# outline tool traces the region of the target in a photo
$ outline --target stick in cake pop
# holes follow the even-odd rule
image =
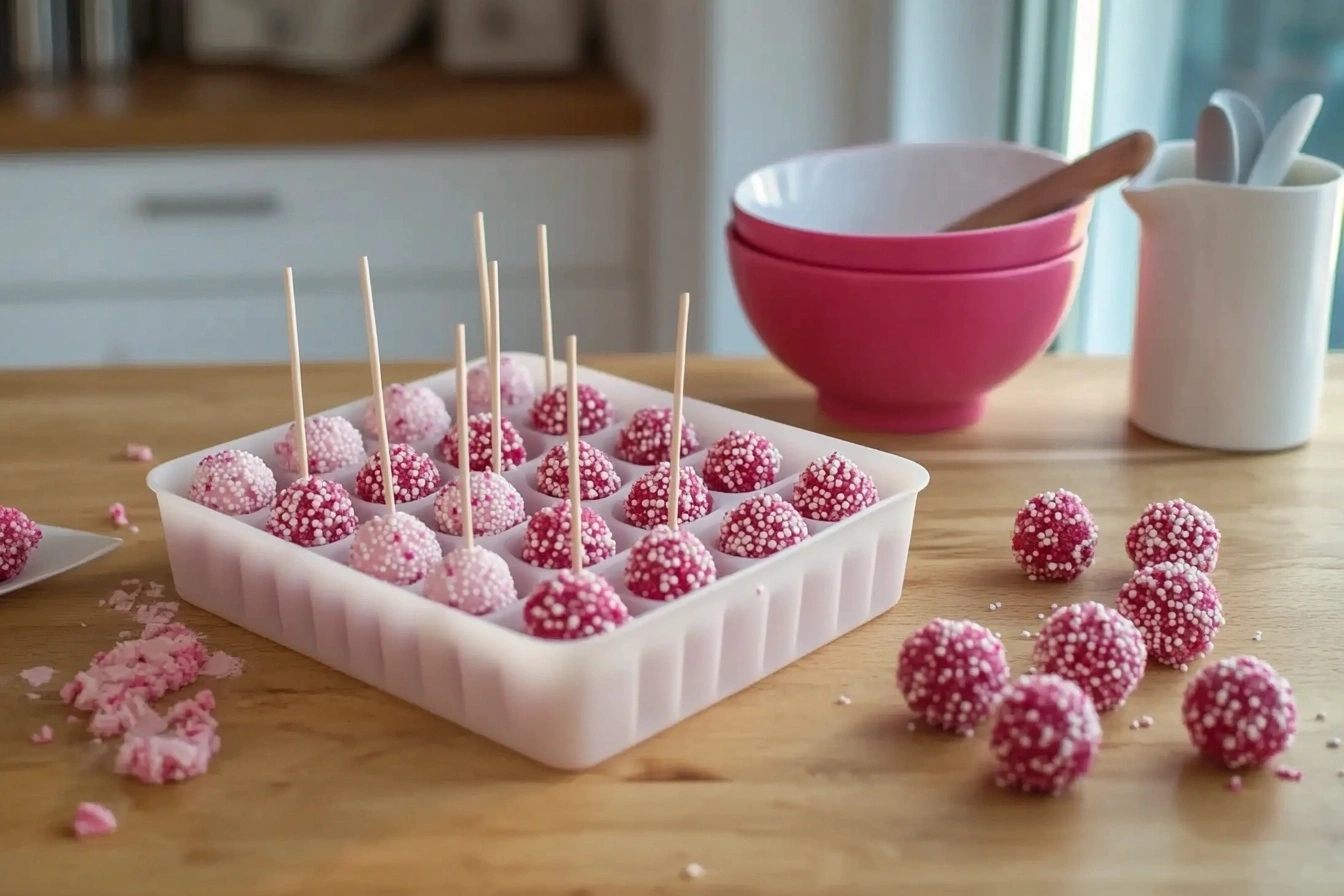
[[[571,559],[573,572],[578,573],[583,570],[582,524],[582,507],[580,485],[578,405],[577,392],[577,337],[571,334],[567,340],[568,387],[567,392],[569,468],[569,491],[571,526]]]
[[[547,228],[545,224],[539,224],[537,228],[537,246],[542,324],[542,333],[544,364],[545,388],[548,393],[553,387],[553,337],[551,303]]]
[[[487,357],[490,351],[490,328],[491,312],[490,301],[491,291],[483,212],[477,211],[474,218],[475,245],[477,262],[484,344]]]
[[[393,584],[410,585],[422,579],[442,556],[442,549],[432,531],[415,517],[396,510],[388,429],[383,406],[382,378],[368,258],[363,256],[360,267],[370,365],[379,425],[378,429],[383,492],[388,513],[365,522],[357,531],[349,554],[352,568]]]
[[[300,357],[292,267],[286,267],[284,274],[290,359],[293,408],[295,416],[295,446],[298,459],[299,479],[308,479],[309,471],[306,430],[301,378]],[[379,406],[378,413],[382,413],[381,389],[378,398]]]
[[[670,440],[676,449],[669,454],[668,525],[674,532],[679,526],[680,455],[679,434],[682,419],[686,345],[690,293],[682,293],[680,297],[672,409],[672,428],[674,432]]]
[[[499,356],[500,352],[499,325],[499,269],[497,260],[490,262],[490,322],[488,328],[488,361],[490,365],[490,376],[491,398],[490,404],[491,424],[491,468],[497,475],[501,473],[501,415],[500,374]]]
[[[471,470],[465,464],[459,471],[459,484],[458,495],[459,511],[465,547],[469,550],[474,546],[474,538],[471,499]],[[466,386],[467,388],[465,325],[458,324],[456,330],[456,377],[458,420],[468,420]],[[459,458],[469,457],[469,425],[458,425]]]

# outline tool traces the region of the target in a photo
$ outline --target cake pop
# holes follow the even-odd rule
[[[971,621],[936,618],[917,629],[902,643],[898,658],[896,674],[897,687],[912,712],[934,728],[967,736],[993,712],[1008,681],[1009,669],[1004,646],[989,630]]]
[[[653,465],[670,459],[671,451],[673,414],[670,408],[649,407],[636,411],[619,432],[614,452],[616,458],[641,465]],[[682,418],[681,422],[680,441],[680,456],[684,457],[698,450],[699,445],[694,426]]]
[[[188,490],[188,499],[208,508],[234,516],[249,514],[270,507],[275,498],[277,485],[274,474],[261,458],[248,452],[236,449],[224,449],[218,452],[207,455],[199,462]]]
[[[1088,772],[1101,745],[1102,731],[1098,713],[1090,697],[1075,683],[1056,675],[1027,675],[1007,687],[996,711],[990,737],[990,748],[995,760],[994,779],[997,786],[1053,795],[1061,794]]]
[[[1032,581],[1072,582],[1092,564],[1098,539],[1098,530],[1091,513],[1078,495],[1063,489],[1038,494],[1027,501],[1015,518],[1011,544],[1014,559]]]
[[[395,444],[390,446],[391,472],[395,500],[402,502],[415,501],[432,495],[442,484],[440,475],[431,458],[406,444]],[[370,457],[356,475],[356,493],[360,500],[371,503],[384,503],[384,471],[389,466],[383,463],[383,456],[381,450]]]
[[[564,435],[567,425],[567,416],[564,386],[558,386],[539,395],[530,411],[531,427],[541,433],[552,435]],[[586,437],[612,424],[612,413],[610,403],[606,396],[594,387],[580,382],[578,389],[578,416],[580,437]]]
[[[607,455],[585,442],[579,442],[579,474],[581,499],[585,501],[597,500],[614,494],[622,485],[619,475]],[[551,448],[544,456],[536,471],[535,485],[538,491],[548,496],[563,499],[568,498],[569,476],[568,443],[559,443]]]
[[[21,573],[42,539],[42,532],[23,512],[14,507],[0,506],[0,582],[11,580]]]
[[[599,575],[583,570],[576,572],[566,567],[551,579],[539,584],[526,600],[523,612],[523,620],[529,635],[550,640],[577,640],[612,631],[629,621],[629,612],[609,583]]]
[[[666,460],[639,477],[632,485],[624,501],[623,508],[626,520],[631,524],[646,529],[667,522],[672,473],[672,465]],[[711,511],[711,497],[703,482],[692,467],[678,465],[680,481],[677,505],[679,523],[690,523],[705,516]]]
[[[1186,563],[1206,574],[1214,572],[1218,559],[1221,537],[1211,514],[1195,505],[1179,498],[1172,500],[1150,504],[1129,530],[1126,539],[1126,553],[1137,568],[1168,561]]]
[[[265,525],[266,531],[282,539],[303,547],[316,547],[340,541],[353,533],[359,524],[349,493],[340,483],[314,476],[310,476],[296,481],[280,491]]]
[[[322,474],[363,463],[366,457],[363,437],[351,422],[339,416],[319,416],[306,420],[304,427],[308,449],[308,474]],[[282,440],[277,442],[274,449],[284,469],[295,474],[301,472],[295,448],[295,436],[298,429],[297,424],[291,424]]]
[[[708,488],[714,491],[730,493],[745,493],[759,490],[774,484],[779,474],[782,458],[781,452],[766,438],[752,431],[733,430],[709,447],[703,466],[703,479]]]
[[[526,517],[524,499],[517,489],[503,477],[490,471],[470,473],[470,485],[472,516],[472,530],[475,536],[482,537],[496,535],[523,523]],[[464,532],[460,509],[459,489],[463,481],[459,478],[443,486],[434,503],[434,514],[439,530],[449,535],[462,536]]]
[[[500,375],[499,391],[501,404],[505,407],[513,407],[531,402],[536,394],[530,371],[510,357],[504,355],[500,360]],[[490,371],[488,362],[473,366],[469,372],[467,383],[468,409],[471,414],[488,412],[491,406]]]
[[[874,481],[851,460],[836,452],[826,457],[816,459],[807,465],[794,485],[792,501],[804,517],[818,521],[837,522],[877,503],[879,498]]]
[[[1147,651],[1141,631],[1121,613],[1095,602],[1083,602],[1058,608],[1045,623],[1034,642],[1032,660],[1039,672],[1059,675],[1079,685],[1093,701],[1098,713],[1108,712],[1122,705],[1142,679],[1147,661]]]
[[[1212,647],[1217,634],[1224,622],[1219,592],[1205,573],[1184,563],[1163,562],[1136,571],[1121,589],[1116,600],[1116,608],[1134,623],[1142,634],[1149,656],[1158,663],[1179,667],[1204,656]]]
[[[1260,766],[1291,745],[1297,728],[1297,707],[1291,685],[1269,665],[1256,657],[1238,656],[1217,661],[1200,670],[1185,691],[1182,702],[1182,718],[1192,743],[1205,758],[1231,769]]]
[[[797,509],[775,493],[766,493],[747,500],[726,513],[720,526],[719,550],[731,555],[751,559],[758,559],[772,555],[784,549],[798,544],[808,537],[808,529]]]
[[[521,555],[524,561],[534,566],[551,569],[564,568],[570,561],[571,515],[568,503],[560,503],[536,512],[528,521],[523,540]],[[600,514],[584,506],[581,513],[582,565],[587,567],[616,555],[616,545],[610,529]]]
[[[389,431],[389,439],[395,443],[403,443],[425,439],[439,435],[451,425],[451,418],[442,399],[425,386],[394,384],[386,387],[380,403],[370,403],[364,414],[364,426],[367,433],[377,433],[377,407],[381,403]]]
[[[493,417],[489,412],[469,416],[467,430],[468,440],[467,454],[471,471],[481,471],[493,468]],[[500,419],[500,462],[498,472],[514,469],[526,462],[526,450],[522,437],[509,419]],[[439,448],[440,457],[453,466],[460,467],[460,450],[458,432],[461,420],[451,427],[440,443]]]

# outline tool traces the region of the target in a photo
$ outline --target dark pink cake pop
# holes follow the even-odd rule
[[[470,416],[468,423],[468,453],[470,469],[476,471],[493,470],[492,414],[482,413]],[[509,419],[501,417],[500,426],[500,472],[513,469],[526,462],[526,450],[522,437]],[[459,439],[456,424],[448,430],[439,445],[439,454],[447,463],[460,468],[459,457]]]
[[[732,430],[708,449],[703,466],[703,478],[708,488],[715,491],[730,493],[745,493],[759,490],[774,484],[778,476],[783,456],[766,438],[752,431]]]
[[[793,503],[806,518],[820,521],[835,522],[845,519],[877,503],[879,498],[874,481],[851,460],[836,452],[810,462],[796,481],[793,492]]]
[[[189,499],[208,508],[231,515],[245,515],[270,507],[276,496],[276,481],[273,473],[260,457],[242,450],[225,449],[206,456],[199,462],[188,491]]]
[[[42,531],[21,511],[14,507],[0,506],[0,583],[17,577],[21,573],[42,539]]]
[[[923,625],[906,638],[899,652],[896,675],[897,686],[910,709],[933,728],[967,736],[992,713],[1008,680],[1009,670],[1003,643],[986,628],[969,620],[954,620],[937,618]]]
[[[441,478],[430,457],[405,444],[393,444],[390,449],[390,462],[394,484],[393,497],[398,504],[417,500],[433,495],[441,486]],[[363,501],[380,504],[384,502],[383,478],[381,452],[375,452],[356,475],[356,494]]]
[[[308,477],[294,482],[280,491],[266,523],[266,531],[282,539],[303,547],[313,547],[334,543],[352,535],[358,526],[358,520],[350,496],[344,487],[338,483],[318,477]]]
[[[1015,518],[1011,545],[1014,559],[1032,581],[1068,582],[1077,578],[1093,561],[1098,540],[1098,530],[1092,515],[1079,496],[1067,490],[1059,489],[1038,494],[1027,501]]]
[[[1141,633],[1131,621],[1119,612],[1094,601],[1060,607],[1046,621],[1035,640],[1032,661],[1040,672],[1059,675],[1079,685],[1093,701],[1098,712],[1105,713],[1122,705],[1143,677],[1147,660],[1147,650]]]
[[[1291,685],[1267,663],[1253,656],[1238,656],[1220,660],[1201,669],[1187,688],[1182,700],[1182,717],[1192,744],[1209,760],[1233,770],[1259,766],[1290,746],[1297,728],[1297,707]]]
[[[763,558],[800,543],[810,534],[803,519],[795,507],[776,494],[767,493],[749,499],[726,513],[720,525],[718,548],[726,554],[751,559]]]
[[[990,738],[990,748],[995,760],[994,779],[997,786],[1053,795],[1061,794],[1088,772],[1101,745],[1102,731],[1098,713],[1090,697],[1075,683],[1057,675],[1026,675],[1007,687],[995,713]]]
[[[471,498],[473,535],[480,537],[496,535],[523,523],[526,517],[524,500],[516,488],[502,476],[489,471],[471,472]],[[434,505],[435,520],[440,532],[460,537],[463,533],[460,511],[460,478],[445,485],[437,496]]]
[[[344,418],[335,416],[321,416],[308,419],[305,423],[306,444],[310,474],[321,474],[363,463],[366,458],[363,438],[353,424]],[[296,426],[291,424],[283,439],[275,444],[275,450],[284,468],[290,472],[299,473],[299,464],[295,442]]]
[[[530,423],[535,430],[550,435],[564,435],[568,433],[567,389],[565,385],[559,385],[541,394],[533,404],[530,413]],[[612,418],[610,402],[598,389],[580,382],[576,387],[579,412],[579,436],[586,437],[610,425]]]
[[[1218,560],[1221,536],[1212,515],[1197,506],[1182,499],[1175,499],[1149,505],[1129,530],[1126,539],[1126,552],[1136,568],[1168,561],[1186,563],[1205,573],[1213,573]]]
[[[672,433],[672,412],[670,408],[649,407],[636,411],[620,430],[614,452],[617,458],[631,463],[647,466],[670,460]],[[680,456],[684,457],[698,450],[699,446],[694,426],[682,418],[680,435]]]
[[[626,496],[623,507],[626,520],[633,525],[646,529],[669,522],[670,462],[664,461],[642,475],[634,482]],[[705,517],[711,510],[711,497],[703,482],[691,467],[683,465],[680,469],[677,506],[678,523],[683,524]]]
[[[652,529],[637,542],[631,550],[625,566],[625,582],[630,591],[637,596],[651,600],[667,601],[674,600],[711,583],[716,579],[715,563],[709,550],[698,538],[683,527],[675,531],[663,524]]]
[[[578,640],[612,631],[629,621],[629,612],[612,587],[603,577],[585,570],[577,573],[564,568],[555,577],[540,584],[526,599],[523,611],[523,619],[528,633],[536,637],[551,640]]]
[[[598,500],[614,494],[621,486],[621,480],[610,460],[606,455],[586,442],[580,441],[578,445],[580,486],[580,498],[584,501]],[[537,490],[550,497],[565,499],[569,498],[569,478],[568,443],[559,443],[548,450],[537,468],[535,483]]]
[[[563,503],[540,510],[529,519],[523,538],[521,556],[524,561],[534,566],[550,569],[561,569],[571,566],[571,520],[569,503]],[[616,546],[611,530],[599,514],[586,507],[581,511],[581,537],[584,568],[615,556]]]
[[[1224,621],[1219,593],[1207,575],[1188,564],[1164,562],[1136,571],[1121,589],[1116,599],[1116,608],[1136,625],[1142,634],[1150,657],[1160,664],[1180,666],[1201,658],[1212,648],[1214,640]]]

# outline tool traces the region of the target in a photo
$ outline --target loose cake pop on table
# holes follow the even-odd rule
[[[1028,500],[1015,516],[1011,545],[1014,559],[1032,581],[1070,582],[1077,578],[1093,561],[1098,540],[1098,529],[1092,515],[1079,496],[1065,489],[1042,492]]]
[[[530,635],[549,640],[578,640],[611,631],[629,621],[629,611],[606,579],[584,569],[588,552],[582,540],[581,515],[584,511],[580,497],[579,468],[576,464],[571,466],[568,508],[570,516],[569,533],[569,568],[564,569],[554,578],[540,584],[527,598],[523,612],[524,625]],[[576,338],[570,335],[567,346],[567,356],[570,373],[568,395],[571,425],[569,435],[570,455],[578,457],[577,394],[577,351]]]
[[[666,522],[669,516],[673,464],[663,461],[639,477],[632,485],[624,500],[623,508],[627,522],[638,527],[648,529]],[[712,509],[711,495],[693,467],[677,464],[677,473],[680,479],[677,499],[678,521],[685,524],[706,516]]]
[[[1252,656],[1238,656],[1221,660],[1201,668],[1185,691],[1182,702],[1182,717],[1192,743],[1207,759],[1233,770],[1259,766],[1292,745],[1297,726],[1297,705],[1289,682],[1264,661]]]
[[[1032,660],[1039,672],[1059,675],[1079,685],[1093,701],[1098,713],[1105,713],[1123,705],[1143,677],[1147,660],[1147,650],[1140,630],[1121,613],[1094,601],[1059,607],[1046,621],[1034,642]]]
[[[1150,658],[1164,665],[1180,667],[1204,656],[1212,647],[1217,634],[1224,622],[1219,592],[1205,573],[1184,563],[1163,562],[1136,571],[1121,589],[1116,600],[1116,609],[1132,621],[1142,634]]]
[[[774,484],[778,477],[783,455],[769,440],[753,431],[732,430],[708,449],[703,466],[703,479],[707,487],[714,491],[729,493],[746,493],[760,490]]]
[[[580,494],[581,500],[590,501],[607,497],[619,490],[622,484],[619,475],[610,460],[604,453],[581,440],[578,445]],[[566,442],[557,444],[546,452],[536,471],[535,486],[540,492],[551,497],[565,499],[569,497],[569,446]]]
[[[1126,553],[1137,568],[1163,562],[1184,562],[1207,574],[1213,572],[1218,560],[1221,537],[1211,514],[1195,505],[1179,498],[1149,505],[1129,530],[1126,539]]]
[[[442,399],[423,385],[392,384],[381,393],[379,402],[371,402],[364,415],[364,428],[371,436],[378,432],[378,413],[382,414],[388,428],[389,438],[393,443],[403,443],[431,438],[440,435],[451,425],[452,420]]]
[[[803,518],[796,507],[774,493],[766,493],[749,499],[726,513],[720,525],[718,549],[726,554],[749,559],[765,558],[800,543],[807,538],[809,533]]]
[[[1004,645],[989,630],[971,621],[936,618],[917,629],[903,641],[898,657],[896,680],[899,691],[911,710],[931,727],[968,737],[993,712],[1009,679],[1009,669]]]
[[[442,550],[434,533],[417,518],[396,509],[396,489],[380,489],[388,513],[366,521],[356,530],[350,552],[351,568],[392,584],[409,585],[421,580],[442,556]],[[388,428],[382,403],[381,370],[371,283],[367,256],[361,259],[361,283],[365,308],[366,327],[377,419],[383,421],[379,429],[380,450],[376,456],[381,462],[381,482],[396,481],[391,467],[393,454],[390,450]]]
[[[656,525],[634,545],[627,560],[624,572],[626,585],[635,596],[651,600],[674,600],[715,581],[717,574],[713,558],[707,547],[692,533],[680,527],[683,513],[681,464],[665,463],[659,467],[668,469],[668,489],[662,500],[665,525]],[[683,293],[680,300],[676,360],[674,376],[672,418],[680,418],[682,413],[689,294]],[[686,468],[687,473],[694,477],[692,468]]]
[[[639,465],[651,465],[670,460],[674,414],[670,408],[649,407],[637,410],[620,430],[613,453],[619,459]],[[681,420],[680,441],[680,458],[699,450],[698,439],[693,425],[683,419]]]
[[[1032,793],[1061,794],[1088,772],[1101,745],[1102,731],[1098,713],[1090,697],[1075,683],[1057,675],[1025,675],[1007,687],[995,712],[990,737],[990,748],[994,758],[994,780],[998,786]]]
[[[464,472],[460,480],[458,512],[464,539],[464,546],[450,552],[434,565],[426,579],[424,593],[429,600],[475,615],[488,615],[518,600],[517,592],[506,561],[487,549],[474,543],[471,474]],[[466,415],[466,398],[465,327],[457,325],[457,387],[459,420]],[[459,435],[461,452],[466,452],[467,433],[464,429]]]
[[[213,454],[207,455],[199,462],[188,490],[188,499],[210,509],[234,516],[250,514],[270,507],[275,500],[277,485],[274,474],[261,458],[249,452],[236,449],[224,449]]]
[[[265,526],[267,532],[286,541],[305,547],[315,547],[340,541],[353,533],[359,524],[348,492],[338,483],[302,472],[299,479],[279,492]],[[300,425],[304,420],[301,369],[292,269],[286,267],[284,279],[288,326],[292,396],[295,421],[289,431],[294,436],[295,470],[312,470],[307,437],[309,427]],[[360,445],[360,456],[363,456],[362,440],[354,433]]]
[[[18,576],[23,570],[42,539],[42,532],[26,514],[14,507],[0,506],[0,582],[8,581]]]
[[[384,503],[384,484],[389,468],[393,489],[393,498],[403,503],[428,497],[436,492],[442,485],[441,477],[431,458],[406,444],[392,444],[390,448],[390,465],[384,462],[385,456],[382,449],[372,455],[356,475],[356,494],[361,500],[371,503]]]
[[[873,480],[850,459],[836,452],[814,460],[805,467],[794,485],[792,502],[804,517],[817,521],[836,522],[847,518],[877,503],[879,497]]]
[[[351,422],[340,416],[318,416],[306,420],[302,428],[308,451],[308,474],[322,474],[363,463],[367,457],[363,437]],[[300,428],[297,421],[290,426],[282,440],[277,442],[274,449],[284,469],[298,474],[302,469],[297,452],[297,434]]]

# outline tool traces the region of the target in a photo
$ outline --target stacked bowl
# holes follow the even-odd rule
[[[988,394],[1046,350],[1062,323],[1081,281],[1092,198],[1048,215],[1010,226],[941,233],[953,221],[1067,164],[1059,154],[1018,144],[988,142],[945,144],[878,144],[811,154],[772,164],[750,174],[736,187],[726,239],[732,275],[746,315],[763,343],[784,365],[817,388],[821,411],[841,424],[865,430],[910,433],[960,428],[978,421],[985,411]]]

